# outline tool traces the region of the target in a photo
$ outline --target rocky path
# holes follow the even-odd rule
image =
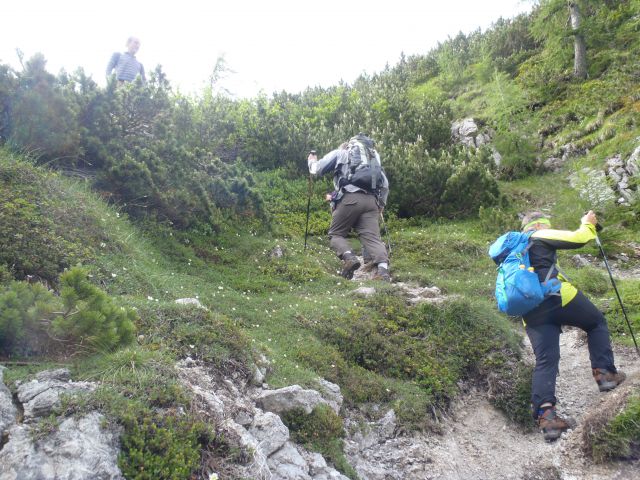
[[[601,410],[621,396],[640,389],[640,359],[633,348],[614,346],[616,365],[628,375],[627,381],[618,389],[607,393],[600,393],[592,377],[585,334],[579,329],[565,328],[560,338],[561,346],[560,372],[557,382],[558,412],[562,415],[573,419],[577,426],[554,443],[547,443],[538,431],[524,432],[491,405],[482,391],[471,392],[454,405],[449,417],[442,420],[442,434],[415,434],[411,436],[398,435],[394,415],[391,410],[379,422],[367,424],[354,413],[345,421],[349,434],[345,442],[347,456],[363,480],[432,480],[480,480],[503,479],[542,480],[615,480],[640,479],[640,461],[597,465],[582,453],[583,422],[586,417]],[[438,301],[443,299],[438,292],[414,292],[405,284],[396,284],[413,301]],[[638,269],[620,268],[619,259],[611,265],[616,278],[631,279],[640,276]],[[602,262],[594,257],[582,256],[581,263],[604,269]],[[534,363],[533,352],[523,331],[524,350],[530,363]],[[368,278],[366,273],[357,272],[356,281]],[[362,290],[362,294],[372,294],[376,291],[370,287],[371,292]]]
[[[577,428],[568,432],[555,443],[546,443],[539,432],[522,432],[489,404],[483,392],[473,392],[454,406],[451,416],[443,421],[443,435],[414,435],[410,437],[394,436],[392,419],[386,417],[376,424],[370,425],[368,434],[358,433],[347,438],[347,453],[363,480],[421,479],[464,480],[515,479],[532,480],[604,480],[640,478],[640,462],[620,462],[603,466],[595,465],[581,453],[582,419],[591,412],[597,411],[602,402],[612,401],[616,395],[624,394],[634,384],[636,391],[640,382],[640,362],[634,350],[617,348],[615,352],[617,365],[628,374],[627,383],[617,391],[600,394],[592,378],[584,334],[578,329],[566,329],[561,338],[561,354],[560,373],[557,384],[558,407],[560,414],[573,417],[577,422]]]

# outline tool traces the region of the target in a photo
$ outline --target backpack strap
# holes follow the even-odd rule
[[[545,277],[543,284],[547,284],[551,277],[553,273],[554,269],[559,273],[566,279],[569,280],[565,273],[558,267],[557,262],[554,262],[549,269]],[[520,254],[524,256],[528,251],[532,247],[533,241],[530,236],[529,242],[525,248]],[[561,296],[560,291],[556,292],[551,292],[546,295],[548,296]],[[532,231],[531,235],[534,233]]]

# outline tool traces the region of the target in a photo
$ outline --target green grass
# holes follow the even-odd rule
[[[619,413],[610,418],[595,421],[591,428],[584,434],[585,448],[591,454],[595,462],[600,463],[620,459],[637,459],[640,455],[640,399],[637,395],[629,398],[624,407],[620,409]]]
[[[392,272],[396,280],[438,287],[453,300],[443,306],[408,307],[393,286],[376,284],[380,293],[373,299],[363,299],[350,294],[358,285],[335,275],[340,263],[331,251],[321,222],[304,249],[304,206],[297,205],[297,222],[260,232],[250,226],[235,224],[214,235],[175,231],[156,224],[133,224],[115,208],[96,200],[81,186],[58,178],[51,180],[80,193],[88,209],[79,211],[90,237],[77,236],[76,243],[101,241],[82,261],[89,270],[92,281],[126,306],[138,310],[137,346],[72,362],[74,377],[102,380],[105,384],[88,403],[110,414],[111,421],[124,425],[128,439],[124,461],[134,470],[145,444],[154,463],[152,432],[172,443],[183,442],[189,451],[182,453],[192,462],[192,450],[202,448],[224,449],[224,443],[207,434],[198,415],[189,411],[187,424],[177,427],[158,418],[154,409],[179,409],[189,404],[189,393],[182,390],[169,366],[177,360],[189,356],[225,372],[248,376],[256,354],[262,353],[270,360],[267,383],[274,388],[295,384],[316,389],[318,376],[340,385],[347,405],[360,408],[373,417],[385,410],[369,408],[376,404],[395,409],[401,427],[412,429],[437,429],[433,418],[459,394],[461,384],[490,385],[491,400],[517,423],[530,424],[528,408],[530,372],[520,360],[519,325],[499,314],[492,303],[496,269],[485,251],[498,234],[480,220],[434,221],[427,219],[399,220],[389,213],[387,223],[392,250]],[[527,207],[548,208],[560,227],[576,227],[584,208],[560,176],[546,175],[502,184],[509,201],[502,214],[507,218]],[[584,290],[602,300],[612,294],[601,275],[572,269]],[[8,382],[30,375],[36,368],[11,368],[4,374]],[[206,309],[175,305],[176,298],[196,297]],[[292,208],[299,196],[281,200],[273,199],[272,214],[279,208]],[[622,243],[629,237],[621,228],[602,238]],[[329,457],[347,473],[340,452],[332,449]],[[328,219],[325,203],[317,202],[314,215]],[[612,303],[612,332],[623,337]],[[634,282],[620,282],[625,295],[632,295]],[[49,200],[53,209],[67,197],[54,195]],[[629,304],[633,316],[639,309],[632,297]],[[83,405],[70,406],[67,412],[82,411]],[[335,438],[321,448],[333,449]],[[280,259],[273,253],[276,249],[285,253]],[[175,436],[164,430],[175,427]]]

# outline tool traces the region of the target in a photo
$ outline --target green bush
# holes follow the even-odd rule
[[[64,348],[67,355],[70,346],[73,350],[90,351],[98,349],[107,350],[132,343],[134,334],[134,323],[137,317],[134,311],[117,305],[106,293],[90,283],[86,277],[86,271],[80,268],[75,268],[62,275],[61,280],[62,289],[60,297],[56,297],[41,284],[29,284],[25,282],[11,282],[4,290],[0,291],[0,352],[6,355],[19,355],[23,356],[42,355],[61,353]]]
[[[59,307],[59,303],[52,293],[40,284],[29,284],[25,282],[14,282],[0,291],[0,355],[5,356],[26,356],[46,353],[45,345],[50,341],[46,333],[45,325],[51,317],[53,312]]]
[[[517,340],[503,318],[488,307],[459,300],[450,302],[441,307],[425,304],[412,308],[406,306],[404,299],[388,295],[378,295],[362,307],[354,307],[337,317],[326,318],[316,326],[319,336],[340,350],[346,361],[384,376],[411,381],[420,387],[436,406],[443,406],[458,393],[459,382],[472,379],[480,375],[488,375],[494,365],[507,365],[509,361],[517,361]]]
[[[125,432],[121,439],[122,443],[122,451],[119,457],[119,466],[125,478],[140,480],[155,480],[160,478],[170,480],[182,480],[190,477],[199,468],[203,438],[214,437],[205,424],[171,414],[148,414],[140,417],[140,412],[134,410],[124,413],[122,418],[125,428]]]
[[[134,338],[135,323],[137,316],[135,311],[118,305],[104,292],[89,282],[86,271],[81,268],[75,268],[60,276],[61,290],[60,294],[64,309],[64,313],[56,317],[52,323],[52,330],[58,335],[77,348],[89,351],[96,350],[107,350],[126,345],[132,342]]]
[[[506,211],[499,207],[486,207],[481,206],[479,209],[478,214],[482,231],[486,233],[490,233],[500,235],[508,231],[518,231],[520,228],[520,222],[514,214]]]
[[[392,209],[397,209],[398,217],[429,216],[464,217],[477,212],[480,206],[488,206],[496,204],[499,198],[498,184],[491,174],[493,160],[488,149],[468,150],[458,149],[442,154],[437,158],[432,157],[426,149],[426,143],[421,140],[415,143],[402,145],[392,148],[385,165],[391,184],[389,202]]]
[[[31,276],[45,281],[50,285],[55,285],[61,272],[75,263],[89,263],[94,259],[100,244],[107,241],[100,219],[87,205],[88,198],[84,190],[65,181],[58,175],[49,173],[15,157],[5,148],[0,148],[0,232],[0,265],[4,265],[19,281]]]
[[[358,478],[356,472],[348,463],[344,455],[341,440],[344,436],[344,432],[342,420],[329,406],[320,404],[310,414],[306,414],[302,409],[295,409],[285,412],[282,416],[283,423],[289,428],[292,439],[310,449],[319,452],[333,464],[335,468],[352,479]]]

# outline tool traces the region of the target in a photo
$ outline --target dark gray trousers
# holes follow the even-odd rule
[[[352,249],[346,237],[353,228],[357,232],[360,241],[375,264],[389,261],[387,251],[381,239],[379,225],[379,209],[374,195],[361,192],[345,193],[333,213],[331,225],[328,233],[331,247],[340,258],[347,251]]]
[[[561,300],[559,296],[550,297],[524,317],[526,324],[526,330],[535,354],[536,362],[532,380],[532,414],[536,419],[540,405],[547,402],[556,405],[555,389],[560,355],[559,337],[562,325],[574,326],[583,329],[587,334],[591,368],[601,368],[616,372],[607,323],[603,314],[579,291],[575,298],[565,306],[561,307]]]

